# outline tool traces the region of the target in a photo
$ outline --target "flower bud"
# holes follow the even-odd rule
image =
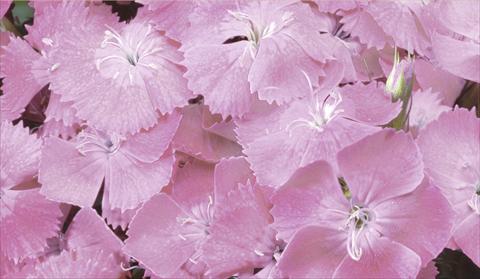
[[[409,56],[404,60],[400,61],[400,57],[397,48],[395,48],[394,61],[393,67],[387,79],[386,83],[385,90],[392,95],[393,101],[397,101],[399,98],[405,101],[409,98],[413,85],[414,78],[413,63],[413,59]]]

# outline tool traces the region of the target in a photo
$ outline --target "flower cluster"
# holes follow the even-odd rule
[[[2,24],[0,58],[1,97],[0,186],[0,278],[232,278],[432,278],[436,271],[432,263],[445,247],[462,250],[476,265],[480,265],[480,120],[474,111],[458,106],[459,96],[480,82],[480,6],[476,0],[401,1],[323,0],[238,0],[208,1],[142,0],[107,3],[99,1],[29,1],[35,13],[22,36],[9,21],[15,2],[1,0]],[[121,21],[111,6],[136,7],[130,19]]]

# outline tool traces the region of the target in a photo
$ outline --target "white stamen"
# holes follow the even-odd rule
[[[123,265],[123,261],[120,265],[121,269],[124,271],[129,271],[135,269],[140,267],[138,265],[129,267],[128,268]]]
[[[366,227],[372,218],[373,212],[372,212],[366,208],[364,208],[357,206],[353,206],[353,213],[351,213],[347,220],[346,228],[348,232],[347,247],[347,251],[349,255],[353,260],[357,261],[361,258],[363,251],[360,245],[360,239],[362,236]]]
[[[475,188],[471,198],[467,203],[470,208],[477,214],[480,215],[480,182],[478,182],[476,187]]]
[[[55,64],[51,66],[49,70],[50,72],[54,72],[60,65],[60,63],[55,63]]]
[[[313,86],[310,79],[308,75],[305,71],[301,70],[302,73],[305,77],[307,81],[310,91],[311,94],[313,94]]]
[[[192,263],[194,264],[198,264],[198,261],[195,260],[191,258],[187,259]]]
[[[185,241],[186,240],[188,239],[186,238],[181,234],[178,234],[179,238],[180,238]]]
[[[265,254],[264,253],[259,251],[255,249],[254,252],[256,255],[261,256],[265,256]]]
[[[133,85],[133,76],[130,70],[129,69],[128,73],[130,84],[131,85]]]
[[[294,129],[301,127],[305,127],[316,130],[320,132],[324,131],[324,126],[330,121],[338,116],[339,114],[345,111],[342,109],[338,109],[338,106],[342,103],[342,99],[341,95],[334,91],[325,98],[322,103],[319,99],[319,94],[315,95],[315,99],[314,106],[310,105],[308,109],[308,114],[311,119],[301,118],[297,119],[291,122],[285,129],[291,137]]]
[[[54,43],[52,39],[47,37],[45,37],[41,39],[42,43],[44,43],[44,44],[49,46],[53,46],[53,42]]]

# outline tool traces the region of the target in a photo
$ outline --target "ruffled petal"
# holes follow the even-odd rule
[[[172,180],[173,182],[171,197],[187,212],[199,204],[209,202],[209,197],[213,199],[214,185],[214,173],[215,165],[197,159],[189,158],[182,163],[177,167],[176,174]]]
[[[431,88],[433,92],[438,92],[442,101],[442,104],[452,107],[459,96],[465,84],[465,80],[452,74],[449,72],[444,70],[439,67],[428,62],[425,60],[419,59],[415,61],[414,67],[415,71],[415,79],[420,87],[425,91]]]
[[[30,135],[28,128],[22,127],[22,121],[15,126],[9,122],[3,121],[0,127],[0,150],[1,154],[0,159],[0,169],[1,173],[0,178],[0,186],[2,189],[14,187],[18,184],[33,180],[38,170],[40,159],[42,141],[34,135]]]
[[[102,218],[91,208],[82,208],[75,216],[67,231],[65,236],[67,240],[67,247],[69,251],[95,251],[102,250],[119,256],[122,247],[122,243],[107,226]]]
[[[124,211],[128,209],[133,209],[150,198],[155,194],[160,192],[164,186],[168,184],[172,175],[173,157],[171,153],[167,152],[159,159],[152,163],[144,163],[124,153],[121,150],[110,157],[105,180],[105,185],[108,189],[109,193],[109,203],[111,208],[118,208]]]
[[[202,127],[202,119],[205,114],[208,113],[208,108],[203,105],[193,105],[183,108],[183,116],[178,130],[173,141],[172,145],[174,149],[188,154],[202,160],[213,162],[217,162],[223,158],[241,155],[241,147],[239,144],[232,140]]]
[[[213,113],[220,113],[225,119],[228,115],[237,116],[241,116],[247,112],[254,97],[251,93],[249,84],[247,78],[252,60],[248,51],[248,42],[244,41],[223,45],[205,45],[199,46],[189,49],[185,52],[185,58],[184,63],[188,69],[185,76],[188,80],[189,87],[194,93],[201,94],[205,97],[205,103]]]
[[[342,28],[349,32],[353,37],[357,37],[361,43],[366,44],[367,48],[374,47],[378,49],[381,49],[387,44],[393,45],[393,42],[390,36],[388,36],[369,13],[363,10],[358,9],[346,13],[339,21],[345,25]]]
[[[480,82],[480,62],[479,43],[467,41],[462,41],[443,35],[437,33],[432,36],[432,46],[435,57],[442,69],[460,77],[477,82]]]
[[[285,35],[279,35],[262,40],[251,69],[248,75],[248,79],[251,92],[258,92],[259,99],[264,100],[270,103],[275,102],[280,105],[291,102],[293,99],[306,96],[309,92],[309,85],[305,78],[304,73],[309,76],[315,86],[317,79],[316,75],[321,67],[320,63],[308,56],[299,44],[289,36]]]
[[[195,252],[195,241],[181,236],[185,233],[185,226],[181,226],[180,218],[186,218],[187,216],[182,210],[171,198],[164,194],[160,194],[155,196],[147,202],[137,214],[130,225],[128,233],[129,237],[126,241],[123,249],[126,254],[135,258],[157,275],[161,277],[170,277],[177,272],[180,268]]]
[[[245,185],[240,184],[238,188],[228,193],[227,197],[223,200],[215,203],[214,216],[212,224],[209,229],[209,234],[205,242],[202,246],[203,258],[209,268],[207,275],[214,277],[221,277],[230,276],[243,269],[266,265],[271,259],[275,247],[274,242],[274,232],[269,225],[273,219],[268,211],[268,205],[263,196],[260,190],[249,182]]]
[[[415,13],[410,8],[407,2],[406,4],[390,1],[377,1],[371,3],[367,6],[366,10],[375,20],[380,27],[388,34],[393,37],[393,39],[396,45],[407,50],[411,53],[416,52],[423,54],[430,43],[428,38]]]
[[[63,278],[67,279],[86,278],[121,278],[123,272],[119,265],[115,260],[113,255],[106,251],[100,250],[82,250],[75,253],[65,251],[60,254],[61,255],[49,257],[46,261],[36,265],[34,271],[28,274],[27,278],[31,279],[36,278]]]
[[[457,33],[477,41],[480,41],[480,8],[476,0],[448,1],[443,0],[436,3],[437,7],[436,8],[438,12],[437,17],[439,21],[443,24],[443,26]]]
[[[475,112],[464,109],[457,108],[455,111],[442,113],[439,118],[428,125],[422,130],[418,139],[418,144],[422,152],[427,174],[433,179],[434,184],[445,190],[450,189],[460,189],[478,182],[478,169],[480,169],[480,147],[478,143],[480,142],[480,119],[475,116]]]
[[[0,223],[1,253],[5,255],[16,262],[27,257],[37,257],[47,246],[47,238],[53,237],[57,235],[59,231],[60,219],[62,215],[58,204],[48,200],[38,193],[38,189],[32,189],[30,190],[7,190],[2,196],[0,202]]]
[[[232,158],[221,160],[215,167],[214,183],[215,187],[215,198],[217,202],[227,197],[227,194],[238,187],[239,183],[240,184],[246,185],[249,180],[251,183],[255,183],[255,177],[248,163],[244,157],[238,157]]]
[[[350,118],[361,122],[373,125],[384,125],[388,123],[400,113],[401,107],[400,102],[392,103],[391,96],[387,95],[384,89],[380,84],[370,83],[366,85],[362,83],[356,83],[353,85],[348,85],[342,88],[341,93],[343,98],[344,106],[348,106],[349,110],[345,109],[345,115]]]
[[[38,182],[42,183],[41,193],[50,199],[61,202],[65,202],[81,206],[91,207],[95,200],[99,191],[106,172],[107,159],[104,154],[94,154],[85,156],[81,154],[72,143],[56,138],[48,138],[42,151]]]
[[[151,163],[157,161],[165,152],[168,148],[179,126],[182,117],[179,113],[175,112],[170,115],[166,116],[159,119],[157,124],[152,128],[146,131],[141,132],[129,137],[126,141],[121,144],[122,152],[144,163]]]
[[[480,216],[472,212],[457,228],[454,233],[454,237],[455,241],[465,254],[478,266],[480,266],[480,252],[478,248],[480,245],[480,240],[478,236],[480,233]]]
[[[2,120],[13,120],[18,118],[32,99],[41,89],[46,84],[41,84],[36,81],[32,72],[32,65],[40,56],[28,43],[20,38],[15,38],[11,37],[8,45],[5,47],[0,60],[0,76],[3,77],[2,84],[2,90],[5,94],[1,96],[1,110]]]

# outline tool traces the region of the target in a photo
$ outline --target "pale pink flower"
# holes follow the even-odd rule
[[[348,188],[343,190],[332,168],[328,163],[321,161],[300,169],[277,193],[273,198],[274,207],[271,212],[274,217],[274,226],[279,232],[278,237],[286,240],[290,240],[278,263],[278,267],[283,276],[309,278],[412,278],[418,273],[422,265],[425,265],[441,251],[449,239],[454,215],[447,201],[437,188],[431,186],[428,180],[424,179],[421,155],[413,140],[409,135],[388,130],[384,130],[360,140],[339,152],[338,157],[339,173],[343,178]],[[431,237],[431,232],[435,232],[435,237]]]
[[[308,5],[299,1],[236,1],[226,1],[200,4],[190,16],[191,26],[182,47],[185,51],[184,63],[188,69],[185,76],[189,81],[189,87],[195,92],[205,96],[205,102],[213,113],[219,113],[223,116],[241,116],[248,112],[252,101],[257,97],[251,93],[258,92],[259,99],[282,104],[287,103],[298,97],[305,96],[308,91],[307,84],[299,83],[305,72],[313,81],[314,85],[319,85],[318,76],[325,76],[322,63],[329,59],[333,59],[330,48],[336,49],[336,46],[325,40],[318,30],[322,19],[314,14]],[[332,75],[342,75],[337,72],[331,72]]]
[[[159,114],[172,113],[175,107],[184,105],[191,96],[191,92],[186,89],[186,80],[182,77],[184,70],[178,63],[183,57],[177,49],[178,45],[154,29],[148,21],[132,21],[127,26],[106,20],[102,13],[95,13],[77,2],[63,2],[55,7],[74,23],[65,25],[64,32],[47,39],[50,49],[39,63],[37,76],[48,74],[50,89],[56,94],[61,95],[61,102],[72,102],[78,117],[97,129],[123,134],[136,132],[143,128],[148,128],[156,125]]]
[[[81,132],[74,140],[70,142],[56,138],[48,138],[42,151],[42,157],[39,174],[39,181],[43,186],[41,192],[50,199],[82,206],[92,206],[104,179],[106,188],[109,194],[109,204],[111,208],[118,208],[124,210],[134,208],[158,192],[169,182],[172,170],[173,159],[169,145],[178,127],[181,118],[179,114],[175,113],[167,117],[163,117],[155,127],[126,138],[113,133],[109,134],[89,128]]]
[[[30,135],[28,129],[21,127],[21,122],[15,126],[6,121],[2,121],[0,129],[0,221],[1,254],[17,263],[23,259],[37,256],[47,245],[46,239],[55,236],[59,227],[59,220],[61,213],[57,203],[47,200],[39,194],[35,178],[38,168],[42,142],[33,135]]]
[[[129,229],[129,234],[124,251],[147,267],[160,277],[170,277],[183,266],[209,277],[227,277],[244,270],[262,266],[269,262],[273,253],[273,232],[269,225],[272,220],[268,210],[268,205],[256,184],[247,162],[241,157],[222,160],[214,169],[212,165],[195,160],[185,166],[175,177],[171,196],[164,194],[157,195],[147,202],[134,218]]]
[[[480,265],[480,240],[478,236],[480,232],[480,149],[480,119],[475,116],[475,112],[458,108],[451,112],[445,112],[435,121],[422,130],[418,139],[418,143],[421,149],[427,173],[448,199],[457,213],[457,221],[453,237],[458,246],[478,265]]]
[[[336,88],[332,91],[317,90],[307,97],[294,102],[287,107],[283,107],[267,110],[267,115],[237,121],[238,127],[237,131],[239,142],[244,146],[244,152],[256,175],[260,184],[278,187],[287,181],[290,176],[299,168],[320,159],[335,162],[336,153],[342,148],[380,129],[379,125],[386,124],[398,114],[400,108],[398,103],[392,103],[390,97],[384,93],[383,85],[372,83],[367,85],[358,83],[340,88]]]

